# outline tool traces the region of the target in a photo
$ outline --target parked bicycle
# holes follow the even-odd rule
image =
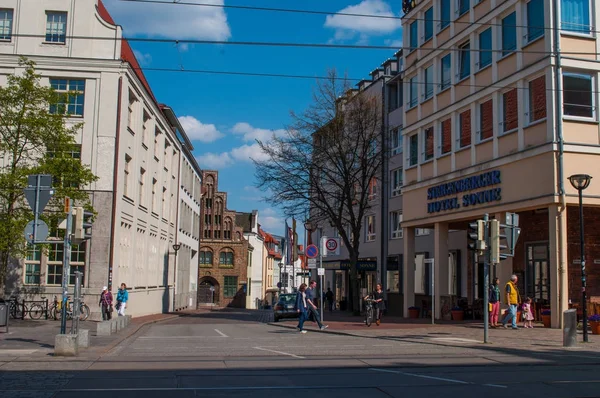
[[[40,319],[45,312],[45,306],[38,302],[32,302],[31,306],[28,306],[27,303],[19,300],[18,297],[14,297],[9,300],[9,312],[12,318],[17,319],[24,319],[26,314],[32,319],[36,320]],[[45,300],[45,296],[40,299]]]
[[[58,320],[62,320],[62,300],[58,300],[57,296],[54,296],[53,303],[49,310],[49,312],[54,319]],[[83,302],[83,295],[80,302],[79,311],[79,321],[86,321],[90,314],[90,310],[88,306]],[[68,320],[73,318],[73,311],[72,307],[73,303],[72,301],[67,301],[66,314]]]
[[[376,301],[375,300],[370,298],[367,298],[363,301],[365,301],[366,305],[365,324],[369,327],[371,326],[374,316],[374,312],[373,307]]]

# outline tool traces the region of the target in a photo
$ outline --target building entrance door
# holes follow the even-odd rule
[[[198,299],[197,301],[198,305],[214,304],[218,301],[219,295],[219,285],[214,279],[205,277],[200,282],[198,288]]]
[[[528,244],[526,247],[527,259],[525,277],[525,289],[523,299],[530,297],[535,302],[544,305],[549,304],[550,294],[550,275],[549,252],[549,245],[546,241],[541,243]]]

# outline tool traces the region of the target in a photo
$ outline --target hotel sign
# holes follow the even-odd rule
[[[488,172],[470,177],[429,188],[427,192],[427,212],[431,214],[446,211],[456,210],[462,207],[469,207],[499,201],[501,200],[501,188],[496,186],[501,185],[501,172],[498,170]]]

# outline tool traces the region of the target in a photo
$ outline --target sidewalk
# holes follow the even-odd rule
[[[471,347],[481,345],[484,339],[484,327],[482,321],[437,321],[433,325],[430,318],[408,319],[400,317],[383,317],[380,327],[373,323],[370,327],[366,327],[363,316],[354,316],[348,313],[325,311],[324,316],[324,324],[329,326],[326,330],[319,330],[316,323],[307,321],[305,325],[307,331],[353,336],[358,337],[383,339],[434,344],[446,346],[460,346]],[[543,351],[559,349],[563,350],[563,331],[559,329],[544,328],[541,323],[535,323],[533,329],[518,328],[520,330],[505,329],[501,327],[496,329],[489,328],[488,343],[508,348],[529,349],[535,351]],[[588,334],[589,342],[584,344],[582,331],[578,331],[577,346],[569,349],[583,349],[600,353],[600,335]],[[285,328],[295,329],[297,324],[297,318],[268,324]]]
[[[25,357],[36,358],[52,356],[54,351],[55,336],[60,333],[60,321],[52,320],[19,320],[9,319],[9,334],[0,332],[0,357],[3,361]],[[156,314],[132,318],[130,325],[116,334],[108,336],[96,336],[96,326],[97,322],[91,321],[80,322],[79,329],[89,329],[90,347],[86,349],[81,349],[79,357],[98,357],[107,352],[132,335],[145,325],[174,318],[179,315],[173,314]],[[67,332],[72,328],[70,319],[67,323]]]

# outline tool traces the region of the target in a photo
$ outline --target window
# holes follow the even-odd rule
[[[505,56],[515,51],[517,46],[516,31],[516,13],[514,12],[502,19],[502,56]]]
[[[42,253],[40,245],[28,245],[27,250],[27,254],[25,260],[25,277],[24,284],[40,284],[41,262]]]
[[[376,178],[372,178],[369,183],[368,190],[368,200],[372,200],[376,199],[377,193],[377,180]]]
[[[561,26],[563,30],[584,34],[590,34],[591,32],[590,18],[591,12],[591,7],[590,0],[560,0],[561,18]]]
[[[471,145],[471,110],[466,110],[459,115],[459,147],[463,148],[467,147]]]
[[[144,206],[144,193],[145,173],[146,171],[142,168],[140,168],[139,183],[139,190],[138,203],[140,206]]]
[[[418,134],[413,134],[409,139],[409,166],[413,166],[417,165],[418,161]]]
[[[441,122],[440,141],[440,152],[442,155],[451,152],[452,148],[452,123],[450,118],[449,118]]]
[[[480,114],[479,125],[480,141],[482,141],[492,137],[493,135],[493,102],[491,99],[479,105],[479,116]]]
[[[430,235],[430,229],[422,228],[416,228],[415,231],[415,236],[426,236]]]
[[[51,246],[48,252],[47,277],[47,285],[62,285],[63,258],[63,244],[58,244],[56,245],[51,245]]]
[[[409,85],[410,93],[410,97],[409,108],[415,107],[418,103],[418,90],[417,79],[418,78],[414,77],[410,79],[410,87]]]
[[[503,131],[506,132],[514,130],[518,128],[518,98],[517,89],[515,88],[503,94]]]
[[[148,131],[149,123],[151,119],[150,115],[144,111],[143,114],[142,136],[142,144],[146,149],[147,147]]]
[[[571,73],[563,73],[563,103],[564,109],[563,111],[565,116],[571,116],[589,118],[594,118],[594,103],[593,99],[594,91],[594,83],[592,75]]]
[[[546,105],[546,91],[545,76],[541,76],[529,82],[529,109],[528,114],[530,123],[540,120],[545,119],[547,114]]]
[[[46,37],[45,41],[49,43],[59,43],[64,44],[66,41],[66,36],[67,12],[53,12],[47,11],[46,14],[47,18],[46,31]]]
[[[238,277],[236,276],[224,276],[224,282],[223,293],[224,297],[235,297],[236,293],[237,293]]]
[[[156,196],[157,180],[153,178],[152,180],[151,195],[151,210],[154,214],[155,213],[157,212],[156,203]]]
[[[396,155],[402,153],[403,151],[402,130],[401,128],[396,128],[392,130],[391,131],[391,139],[392,155]]]
[[[492,63],[492,32],[491,28],[489,28],[479,34],[479,46],[480,50],[479,55],[479,69],[482,69],[488,66]]]
[[[410,24],[410,34],[409,36],[410,42],[409,41],[410,51],[417,49],[418,45],[418,21],[415,21]]]
[[[464,79],[470,75],[470,43],[468,42],[459,47],[460,51],[459,52],[459,78],[460,80]]]
[[[427,161],[433,158],[434,154],[434,129],[433,127],[429,127],[424,130],[424,149],[425,147],[423,161]]]
[[[375,216],[370,215],[372,216],[367,216],[365,220],[366,234],[366,242],[370,242],[375,241],[376,236],[375,225]]]
[[[440,0],[440,21],[439,25],[441,30],[450,25],[450,0]]]
[[[545,31],[544,26],[544,7],[543,0],[531,0],[526,4],[527,26],[527,31],[526,42],[530,42],[544,35]]]
[[[213,260],[213,253],[210,251],[201,251],[199,261],[200,261],[200,265],[208,265],[212,266]]]
[[[164,187],[162,189],[162,217],[165,218],[166,218],[168,213],[167,202],[167,189],[168,188]]]
[[[224,249],[224,250],[220,252],[219,264],[222,266],[233,266],[234,262],[233,263],[234,253],[230,250],[232,249]]]
[[[12,37],[13,9],[0,9],[0,41],[10,41]]]
[[[391,238],[394,239],[398,239],[403,237],[402,229],[401,225],[403,216],[401,211],[395,211],[390,213]]]
[[[401,194],[401,190],[403,183],[403,168],[399,168],[397,169],[392,170],[391,174],[392,174],[391,178],[392,186],[392,193],[391,191],[392,197],[393,197],[397,196]]]
[[[433,77],[433,66],[429,66],[429,67],[425,69],[424,73],[425,81],[425,88],[424,99],[426,100],[432,97],[433,95],[434,88]]]
[[[130,165],[132,158],[128,155],[126,153],[125,158],[124,175],[123,188],[123,192],[124,196],[130,197],[129,187],[130,185]]]
[[[457,0],[457,9],[456,13],[460,16],[464,14],[469,11],[470,5],[470,0]]]
[[[85,273],[86,244],[85,243],[78,245],[73,245],[71,248],[71,257],[69,275],[69,285],[75,285],[75,272],[81,272],[82,274],[81,285],[83,285]]]
[[[154,148],[154,157],[157,162],[159,158],[159,152],[160,154],[159,147],[160,149],[159,142],[159,137],[161,133],[160,130],[156,129],[155,129]]]
[[[451,83],[451,54],[448,54],[441,59],[441,83],[440,90],[442,91],[450,87]]]
[[[424,40],[427,41],[431,39],[433,35],[433,7],[430,7],[429,9],[425,11],[424,18]]]
[[[60,95],[56,103],[50,105],[50,113],[55,114],[60,114],[74,116],[83,116],[85,91],[85,80],[54,79],[50,79],[50,86]]]

